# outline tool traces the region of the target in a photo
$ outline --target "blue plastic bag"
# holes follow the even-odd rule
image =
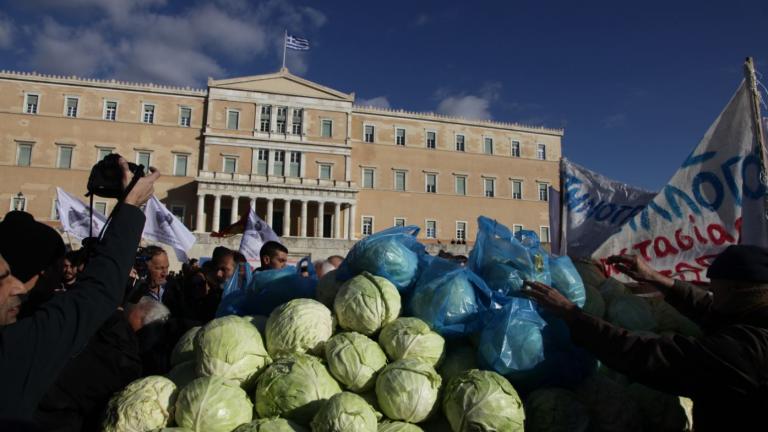
[[[572,302],[581,308],[586,302],[586,292],[584,284],[577,270],[568,256],[563,256],[551,259],[549,267],[551,276],[552,286],[556,289]]]
[[[527,249],[529,257],[526,267],[520,268],[524,280],[532,280],[544,283],[551,286],[551,278],[549,264],[549,253],[541,247],[539,237],[535,232],[528,230],[522,230],[515,233],[515,238],[521,245]]]
[[[506,375],[509,380],[518,391],[524,394],[540,388],[553,387],[573,388],[589,376],[594,373],[597,367],[597,361],[594,356],[587,351],[573,344],[567,324],[562,320],[543,311],[541,316],[548,323],[542,331],[544,345],[544,359],[533,368],[525,371],[512,372]]]
[[[488,297],[489,289],[481,279],[469,269],[461,266],[456,262],[440,258],[434,257],[422,272],[414,287],[413,292],[409,299],[409,309],[414,316],[423,320],[435,331],[445,337],[454,337],[466,335],[476,330],[480,323],[479,313],[489,307],[483,303]]]
[[[505,295],[516,295],[522,288],[524,279],[532,279],[534,265],[530,248],[523,245],[506,226],[481,215],[478,219],[479,228],[475,246],[470,253],[469,262],[470,268],[485,281],[490,288],[497,293]]]
[[[401,293],[407,291],[418,278],[420,266],[427,256],[424,246],[416,240],[416,236],[420,229],[416,226],[407,226],[403,227],[392,227],[369,236],[357,242],[349,252],[336,273],[337,280],[345,281],[365,271],[378,276],[384,277],[394,284]]]
[[[501,309],[493,309],[487,312],[483,329],[480,334],[478,352],[478,362],[482,365],[503,375],[532,369],[544,359],[544,338],[542,332],[546,323],[540,316],[531,300],[515,297],[507,297],[499,300],[502,304]]]
[[[307,269],[310,275],[306,277],[301,275],[301,262],[309,261],[309,257],[305,257],[300,262],[298,267],[292,266],[287,266],[279,270],[254,271],[249,285],[243,289],[231,292],[228,298],[226,289],[216,316],[233,314],[240,315],[268,315],[277,307],[291,300],[298,298],[314,298],[318,280],[311,262]]]
[[[244,315],[239,313],[240,306],[246,294],[247,287],[251,284],[253,271],[251,267],[248,263],[238,263],[232,276],[225,281],[222,287],[223,290],[221,299],[215,315],[217,317],[228,315]]]

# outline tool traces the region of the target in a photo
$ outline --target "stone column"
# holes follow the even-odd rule
[[[290,230],[291,224],[291,199],[285,199],[284,215],[283,220],[283,232],[282,237],[289,237],[291,234]]]
[[[238,195],[233,195],[232,198],[232,202],[230,220],[230,224],[232,224],[236,223],[239,219],[239,200],[240,196]]]
[[[214,203],[212,223],[212,231],[220,231],[220,221],[221,199],[221,195],[217,194],[214,197]]]
[[[341,232],[341,202],[334,202],[334,223],[333,238],[338,239],[342,239]]]
[[[351,222],[350,213],[350,204],[346,203],[344,207],[344,222],[343,224],[345,228],[345,235],[341,238],[349,238],[350,226],[350,220]]]
[[[272,227],[273,221],[273,213],[274,199],[272,198],[268,198],[267,201],[267,210],[266,221],[269,226]]]
[[[349,221],[347,237],[350,240],[355,240],[356,214],[355,216],[356,205],[353,203],[351,203],[349,209]]]
[[[206,223],[205,216],[204,208],[205,200],[205,194],[198,194],[197,208],[196,227],[196,232],[201,233],[205,232],[205,221]]]
[[[308,205],[308,201],[302,199],[301,204],[301,216],[300,237],[307,237],[307,229]]]
[[[254,197],[253,196],[250,200],[250,207],[255,213],[256,207],[256,198]]]
[[[318,231],[315,236],[319,238],[324,238],[324,226],[325,216],[324,209],[325,201],[318,201]]]

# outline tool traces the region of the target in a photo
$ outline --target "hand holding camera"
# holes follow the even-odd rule
[[[154,193],[154,182],[160,177],[160,173],[155,168],[149,167],[149,174],[138,179],[133,187],[124,198],[124,203],[139,207],[147,202]],[[134,178],[134,173],[130,168],[128,163],[122,156],[119,160],[119,164],[123,172],[122,181],[124,189],[128,187]]]

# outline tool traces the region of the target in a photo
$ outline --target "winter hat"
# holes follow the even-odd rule
[[[48,267],[65,254],[65,246],[63,240],[56,230],[49,226],[35,221],[31,214],[23,211],[10,211],[0,223],[0,253],[10,266],[11,272],[20,281],[25,282]]]
[[[710,279],[723,279],[739,281],[745,281],[761,283],[768,283],[768,249],[751,245],[732,245],[727,248],[717,256],[707,271],[707,277]]]

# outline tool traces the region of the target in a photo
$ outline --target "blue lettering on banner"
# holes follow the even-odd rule
[[[650,220],[652,214],[669,222],[686,217],[690,214],[700,216],[703,208],[712,212],[718,212],[728,196],[732,196],[736,206],[741,207],[743,198],[757,199],[766,196],[766,185],[759,181],[760,161],[757,155],[735,156],[728,159],[720,165],[719,172],[711,171],[702,171],[694,176],[689,189],[685,190],[672,185],[666,185],[661,193],[646,206],[632,206],[600,201],[587,190],[583,190],[584,181],[572,174],[566,174],[564,186],[565,192],[565,204],[571,213],[585,213],[587,219],[593,219],[599,222],[620,226],[626,223],[632,231],[638,231],[638,223],[642,229],[649,230],[651,226]],[[717,156],[718,151],[709,151],[698,155],[690,154],[681,167],[685,168],[704,163]]]
[[[703,207],[716,212],[720,207],[724,199],[723,186],[719,178],[714,173],[703,171],[696,175],[693,180],[692,186],[693,192],[697,202]],[[708,202],[702,190],[702,186],[705,181],[711,185],[711,189],[714,193],[714,199]]]
[[[701,215],[701,208],[714,212],[719,211],[727,196],[732,196],[736,207],[741,207],[743,203],[743,197],[758,199],[764,197],[767,191],[766,185],[759,181],[760,161],[753,153],[745,157],[735,156],[728,159],[720,165],[721,176],[711,171],[702,171],[695,175],[692,180],[689,192],[671,185],[665,186],[663,195],[665,207],[653,200],[639,212],[639,221],[634,217],[629,221],[628,225],[632,231],[638,231],[638,222],[642,229],[649,231],[651,212],[667,221],[672,221],[672,215],[677,219],[682,219],[687,213],[680,208],[680,201],[684,202],[692,214]],[[712,151],[695,156],[690,155],[682,166],[687,167],[702,163],[715,157],[718,152]],[[655,200],[662,199],[660,194]],[[751,169],[757,170],[751,174]]]

